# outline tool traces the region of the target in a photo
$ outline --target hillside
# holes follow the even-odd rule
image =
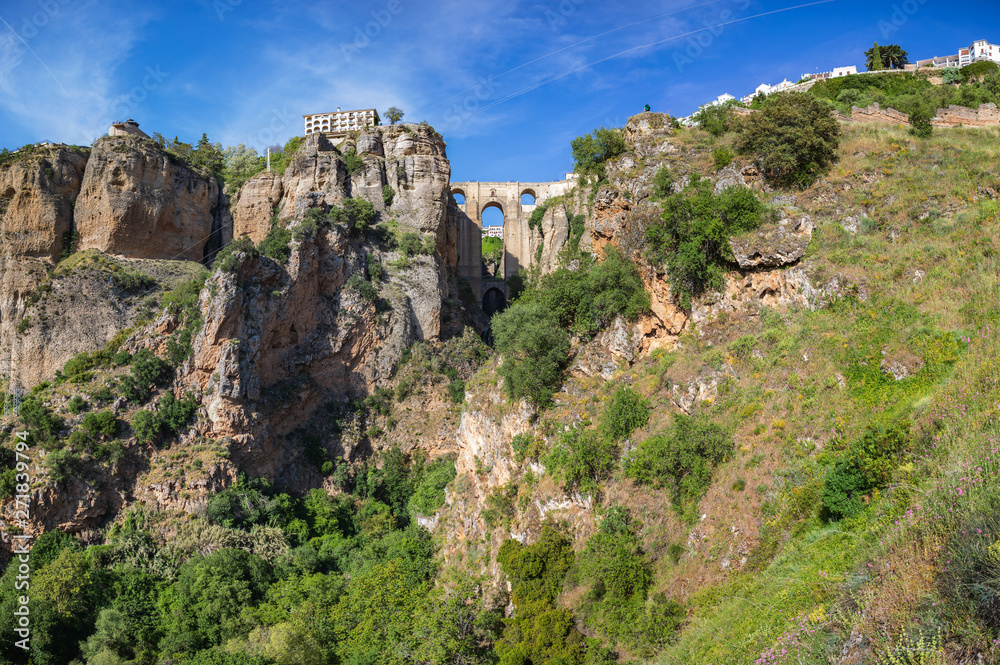
[[[5,257],[0,293],[0,347],[16,356],[27,395],[2,430],[5,534],[31,536],[31,663],[147,663],[964,663],[1000,661],[1000,522],[997,518],[998,385],[1000,128],[937,128],[925,139],[900,126],[836,121],[822,110],[812,129],[837,135],[831,161],[797,186],[776,182],[772,163],[745,149],[751,120],[739,120],[717,136],[651,112],[573,143],[582,185],[540,211],[538,252],[518,299],[489,322],[456,271],[463,218],[451,198],[444,140],[426,125],[391,126],[355,135],[337,150],[319,135],[305,139],[283,173],[259,173],[236,191],[134,139],[101,139],[91,152],[64,150],[0,166],[4,195],[3,232],[27,234]],[[0,584],[0,624],[13,635],[19,600],[12,563]],[[28,663],[28,653],[4,642],[0,662]],[[202,242],[185,256],[178,248],[184,237]],[[17,540],[4,539],[4,557],[15,555]]]

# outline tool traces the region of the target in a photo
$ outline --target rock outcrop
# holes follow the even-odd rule
[[[793,210],[790,218],[787,211],[783,211],[782,218],[775,224],[767,224],[756,230],[730,239],[730,246],[735,260],[740,268],[748,270],[753,269],[778,267],[795,263],[805,255],[812,237],[813,225],[811,220],[808,216]]]
[[[75,220],[79,249],[97,249],[112,254],[135,258],[171,258],[201,261],[213,230],[216,208],[219,204],[219,190],[214,178],[196,171],[165,152],[154,141],[137,137],[107,137],[97,141],[89,159],[75,210]]]
[[[87,149],[70,150],[62,147],[40,150],[29,156],[0,167],[0,239],[6,256],[43,258],[54,262],[63,250],[64,237],[73,227],[73,205],[80,191],[87,163]]]

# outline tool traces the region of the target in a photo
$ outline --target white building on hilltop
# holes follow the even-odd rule
[[[856,66],[849,66],[845,67],[838,67],[829,72],[813,73],[807,73],[802,75],[802,79],[807,80],[819,80],[842,77],[849,75],[854,75],[858,73]]]
[[[495,225],[493,226],[488,226],[484,227],[484,234],[486,237],[497,238],[503,239],[503,225]]]
[[[993,44],[986,40],[977,40],[967,48],[960,48],[957,54],[937,57],[916,61],[916,67],[934,67],[938,68],[951,67],[962,67],[980,61],[990,61],[1000,64],[1000,46]]]
[[[332,138],[346,135],[347,132],[360,130],[370,126],[378,126],[381,121],[376,109],[370,109],[343,111],[338,107],[336,112],[304,115],[305,135],[321,132]]]

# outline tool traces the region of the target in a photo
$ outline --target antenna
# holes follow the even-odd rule
[[[270,172],[271,170],[270,155],[271,151],[269,146],[266,151],[267,157],[267,172]]]

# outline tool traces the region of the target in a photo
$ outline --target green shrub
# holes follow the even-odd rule
[[[535,437],[532,432],[525,432],[512,438],[511,445],[514,452],[516,461],[520,463],[526,460],[535,461],[538,459],[544,448],[544,441]]]
[[[401,253],[407,257],[413,257],[422,253],[424,246],[421,234],[414,232],[405,232],[400,235],[398,242],[398,248]]]
[[[923,109],[910,112],[909,121],[911,126],[909,130],[911,134],[920,138],[930,138],[933,132],[933,127],[930,122],[932,115]]]
[[[241,266],[240,255],[250,258],[258,257],[258,252],[249,236],[244,235],[234,240],[228,245],[217,253],[212,265],[213,270],[219,270],[229,273],[235,273]]]
[[[546,523],[537,542],[526,547],[515,540],[505,540],[496,557],[511,585],[511,598],[516,609],[514,615],[506,621],[502,640],[497,642],[496,651],[501,663],[562,663],[566,665],[582,665],[584,654],[584,638],[575,627],[572,614],[568,610],[556,607],[554,602],[561,589],[563,580],[574,561],[571,540]]]
[[[752,335],[742,335],[735,340],[729,343],[728,348],[733,357],[741,362],[745,362],[750,360],[757,345],[757,338]]]
[[[386,184],[383,188],[382,193],[385,206],[388,207],[392,205],[394,198],[396,192],[391,185]]]
[[[168,363],[160,359],[147,349],[141,349],[133,357],[129,375],[124,377],[122,381],[122,394],[132,403],[141,404],[148,400],[154,388],[166,385],[173,377],[173,369]]]
[[[617,465],[618,457],[618,446],[614,439],[599,431],[575,428],[561,434],[559,441],[545,458],[543,462],[554,478],[568,492],[577,491],[592,494],[598,490],[602,482],[607,479]]]
[[[590,258],[581,258],[579,267],[575,271],[563,266],[551,273],[542,276],[520,297],[519,302],[540,304],[556,316],[561,326],[580,336],[591,336],[613,321],[619,315],[632,322],[649,309],[649,298],[635,264],[615,248],[610,246],[605,249],[604,261],[596,263]]]
[[[1000,65],[994,62],[988,61],[980,61],[961,68],[960,72],[964,81],[968,82],[978,78],[985,78],[1000,71]]]
[[[295,226],[291,232],[291,236],[295,241],[300,242],[313,238],[318,232],[320,228],[320,222],[316,219],[316,215],[311,216],[307,215],[299,224]],[[325,220],[325,215],[320,218]]]
[[[763,219],[764,207],[751,190],[741,187],[732,187],[715,196],[711,183],[696,176],[684,191],[670,196],[663,203],[664,212],[660,218],[647,225],[647,259],[656,264],[665,265],[671,288],[683,308],[690,309],[692,297],[709,290],[720,289],[724,283],[724,267],[732,258],[729,236],[756,229]]]
[[[710,484],[714,468],[729,458],[734,449],[733,437],[721,427],[711,422],[704,416],[692,416],[676,414],[672,425],[667,431],[653,436],[640,443],[626,462],[625,474],[639,483],[668,490],[675,509],[681,511],[690,504],[697,503]]]
[[[806,187],[822,174],[836,158],[841,129],[831,107],[823,104],[808,93],[771,94],[760,110],[744,119],[740,125],[735,145],[738,153],[753,157],[758,163],[766,180],[773,185]]]
[[[858,439],[853,442],[842,459],[838,460],[827,472],[821,494],[824,516],[829,519],[837,520],[855,515],[864,509],[863,497],[874,490],[889,485],[894,471],[911,444],[908,424],[904,422],[885,426],[869,425]]]
[[[602,419],[601,428],[610,438],[620,441],[629,437],[635,429],[645,427],[649,420],[651,412],[651,407],[649,401],[629,387],[622,387],[615,392],[612,402],[608,407]]]
[[[529,229],[535,230],[541,228],[543,218],[548,209],[550,202],[539,204],[537,204],[530,215],[528,223]]]
[[[281,263],[287,263],[291,255],[290,244],[293,235],[289,231],[278,224],[273,224],[270,229],[267,235],[260,243],[257,248],[259,254],[275,260]]]
[[[554,391],[561,381],[563,368],[568,360],[570,345],[568,333],[561,327],[555,315],[540,303],[519,302],[494,316],[492,320],[492,329],[495,341],[495,347],[504,357],[498,373],[504,378],[507,392],[511,399],[526,399],[538,406],[548,404]]]
[[[89,413],[83,418],[82,423],[83,429],[91,434],[100,435],[105,438],[110,439],[117,437],[120,429],[120,424],[112,411],[102,411],[101,412]]]
[[[652,181],[652,189],[654,198],[665,198],[669,196],[673,193],[674,179],[669,167],[661,167],[656,173]]]
[[[720,104],[705,105],[692,118],[698,126],[717,138],[734,129],[736,117],[733,109],[741,104],[733,100]]]
[[[63,425],[63,420],[54,414],[50,413],[36,393],[25,396],[20,406],[19,415],[24,425],[31,429],[36,439],[43,443],[53,443]]]
[[[364,167],[364,159],[353,149],[352,149],[342,155],[342,157],[346,172],[350,175],[354,175],[360,172]]]
[[[184,431],[188,423],[197,409],[197,403],[193,396],[186,394],[182,400],[176,399],[172,393],[168,392],[159,400],[157,414],[161,423],[161,430],[165,431],[170,435],[177,435]]]
[[[718,147],[713,149],[713,158],[716,170],[720,170],[728,166],[732,161],[734,157],[734,154],[732,150],[726,147]]]
[[[86,409],[87,403],[80,395],[74,395],[67,403],[66,407],[68,412],[75,415],[80,413]]]
[[[32,327],[33,323],[30,316],[24,316],[19,322],[16,328],[16,332],[19,334],[24,334]]]
[[[148,410],[140,410],[134,415],[130,425],[133,433],[139,442],[149,444],[154,443],[159,436],[162,424],[156,413]]]
[[[80,470],[80,458],[75,454],[65,449],[60,449],[49,452],[45,459],[45,464],[48,470],[50,477],[55,484],[59,484],[78,474]]]
[[[627,145],[622,130],[602,127],[594,130],[591,134],[575,138],[571,144],[572,154],[574,161],[574,172],[583,175],[596,175],[599,181],[605,178],[605,163],[627,151]]]
[[[963,75],[959,68],[955,67],[949,67],[944,70],[942,76],[943,82],[947,84],[957,84],[961,83],[965,80]]]
[[[331,220],[338,223],[344,223],[349,230],[364,232],[373,224],[376,218],[376,214],[373,204],[362,198],[347,198],[342,208],[333,207],[329,214]]]

